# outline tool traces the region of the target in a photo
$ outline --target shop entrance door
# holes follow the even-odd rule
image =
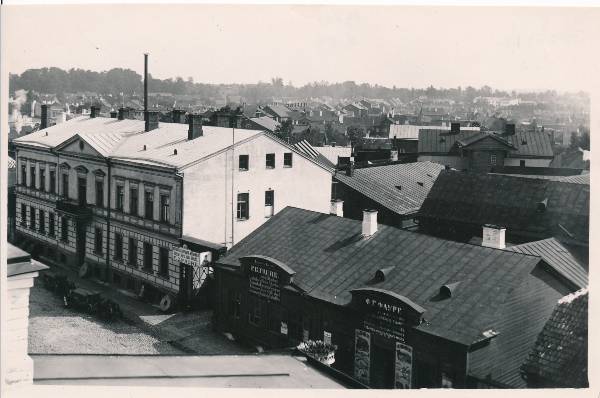
[[[383,388],[387,389],[394,388],[394,381],[395,373],[394,375],[395,356],[394,347],[385,347],[379,344],[373,344],[371,353],[372,357],[371,362],[371,386],[375,388]]]

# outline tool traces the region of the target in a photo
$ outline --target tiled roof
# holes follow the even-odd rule
[[[287,207],[233,247],[218,263],[235,267],[239,266],[239,258],[250,255],[265,255],[282,262],[295,271],[294,285],[311,296],[343,306],[349,302],[352,289],[367,287],[383,289],[406,297],[426,310],[424,317],[426,321],[416,328],[422,331],[468,345],[483,339],[482,332],[492,329],[508,334],[508,329],[499,328],[497,318],[513,300],[522,301],[531,295],[531,287],[537,287],[530,308],[510,307],[510,315],[517,319],[520,311],[540,311],[538,303],[550,298],[550,312],[555,301],[563,294],[555,290],[561,282],[549,283],[553,277],[539,267],[541,260],[537,257],[445,240],[380,224],[376,233],[371,238],[363,238],[360,221],[295,208]],[[440,287],[449,282],[461,282],[451,298],[440,298]],[[394,267],[383,281],[374,280],[375,271],[388,267]],[[522,326],[516,322],[511,328],[520,330]]]
[[[588,388],[588,289],[586,288],[560,299],[547,324],[546,323],[526,361],[523,366],[523,370],[528,377],[544,380],[547,387]]]
[[[493,224],[506,226],[508,233],[512,231],[538,239],[557,237],[562,241],[587,244],[589,231],[590,186],[540,179],[535,179],[512,176],[451,171],[442,171],[421,208],[420,215],[429,219],[478,225]],[[544,211],[538,209],[546,199],[547,203]]]
[[[543,240],[531,242],[513,246],[507,247],[507,250],[513,251],[521,253],[539,256],[552,268],[566,278],[578,288],[582,288],[588,285],[588,273],[583,265],[579,263],[571,253],[555,238],[549,238]]]
[[[428,154],[437,154],[444,155],[450,153],[455,147],[457,141],[467,142],[480,137],[482,133],[478,131],[470,131],[461,129],[460,134],[450,134],[448,130],[436,129],[421,129],[419,132],[419,153]],[[518,132],[514,135],[507,135],[495,134],[516,148],[518,149],[509,153],[509,157],[553,157],[550,137],[548,134],[540,132]]]
[[[344,173],[339,173],[334,176],[337,180],[388,209],[398,214],[409,214],[417,212],[428,194],[443,166],[432,162],[414,162],[416,163],[396,164],[383,166],[355,169],[352,178]]]

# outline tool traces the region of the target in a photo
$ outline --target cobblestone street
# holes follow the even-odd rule
[[[138,327],[122,321],[117,321],[109,324],[101,321],[94,317],[64,307],[62,301],[55,295],[36,283],[35,287],[30,290],[29,352],[33,354],[52,354],[56,353],[71,354],[179,354],[183,353],[168,343],[161,342]]]

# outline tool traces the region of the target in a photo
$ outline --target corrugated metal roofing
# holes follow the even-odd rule
[[[523,370],[528,375],[543,379],[547,387],[555,387],[586,388],[588,384],[588,289],[586,288],[569,295],[559,301],[550,318],[539,335],[535,344],[523,366]]]
[[[559,241],[553,238],[527,243],[509,247],[506,249],[512,251],[521,253],[539,256],[549,265],[555,270],[574,284],[579,288],[584,287],[588,285],[588,273],[583,265],[578,262],[575,258]]]
[[[7,168],[11,169],[16,167],[16,162],[12,157],[8,156],[7,155],[8,161],[8,163]]]
[[[380,224],[376,233],[367,240],[361,236],[361,222],[300,209],[287,207],[231,249],[218,263],[239,267],[239,257],[258,254],[271,257],[286,264],[295,271],[294,284],[310,295],[341,305],[347,304],[351,298],[350,291],[357,288],[368,287],[384,289],[408,298],[426,310],[424,317],[427,322],[417,326],[419,330],[467,345],[482,339],[482,331],[493,329],[508,333],[497,325],[498,315],[514,297],[521,301],[530,296],[529,286],[543,284],[551,293],[540,290],[544,297],[533,296],[538,302],[549,296],[552,302],[564,294],[554,290],[561,283],[539,267],[540,258],[513,252],[454,242],[415,233]],[[439,289],[443,284],[460,280],[460,287],[447,299],[440,298]],[[375,273],[381,267],[396,266],[381,282],[373,281]],[[511,306],[512,316],[516,317],[523,308]],[[531,311],[540,310],[534,300],[531,304]],[[515,325],[516,330],[522,325]]]
[[[512,176],[451,171],[442,171],[421,207],[420,216],[434,220],[440,220],[474,225],[493,224],[505,226],[509,232],[514,231],[539,239],[557,237],[562,241],[569,240],[586,244],[589,240],[589,227],[590,187],[586,185],[539,179],[534,179]],[[538,204],[547,199],[547,205],[544,211],[538,211]]]
[[[332,164],[337,165],[338,161],[338,157],[351,157],[351,147],[346,147],[334,146],[336,147],[328,146],[322,147],[313,147],[315,151],[316,151],[326,158]]]
[[[414,162],[416,163],[397,164],[359,169],[355,169],[352,178],[343,173],[335,174],[335,179],[380,204],[386,208],[398,214],[409,214],[417,212],[426,198],[438,175],[444,166],[431,162]]]

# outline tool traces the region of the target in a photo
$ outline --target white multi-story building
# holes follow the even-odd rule
[[[141,289],[157,298],[178,293],[183,272],[181,265],[173,260],[173,250],[182,245],[182,240],[198,243],[206,249],[231,247],[257,228],[285,206],[293,206],[328,213],[331,195],[331,171],[265,131],[202,126],[200,115],[189,115],[189,124],[158,123],[158,115],[150,111],[148,128],[144,121],[128,119],[126,109],[120,110],[118,118],[99,117],[95,108],[89,116],[82,116],[19,138],[15,140],[17,164],[16,219],[18,239],[45,259],[75,267],[85,266],[97,276],[139,293]]]

